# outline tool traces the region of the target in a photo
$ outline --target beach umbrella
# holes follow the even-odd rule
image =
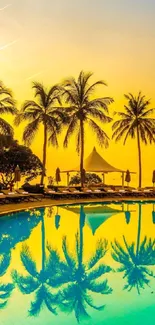
[[[128,187],[131,180],[131,178],[130,171],[128,169],[126,172],[125,180],[128,184]]]
[[[18,181],[19,183],[21,179],[21,175],[19,166],[17,165],[14,172],[14,182],[16,182],[17,183],[17,187],[18,189]]]
[[[61,183],[60,169],[58,168],[57,167],[55,177],[57,185],[60,181]]]
[[[152,178],[153,188],[155,185],[155,169],[153,172]]]

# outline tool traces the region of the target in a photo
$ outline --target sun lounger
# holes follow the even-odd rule
[[[40,194],[34,193],[30,193],[26,191],[25,191],[22,189],[18,189],[16,190],[17,194],[23,195],[26,199],[26,196],[28,200],[32,201],[36,201],[41,200],[41,199],[43,196],[43,195],[39,193]]]
[[[2,193],[0,193],[0,204],[3,204],[8,203],[7,196]]]
[[[19,194],[15,191],[12,191],[12,192],[8,190],[2,190],[2,192],[6,197],[9,201],[13,201],[14,202],[19,201],[17,202],[21,201],[26,200],[24,201],[28,200],[28,196],[25,194]]]

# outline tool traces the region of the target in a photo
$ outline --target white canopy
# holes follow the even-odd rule
[[[114,167],[104,160],[101,155],[97,152],[95,146],[93,150],[91,153],[86,159],[84,162],[84,168],[86,171],[87,172],[100,172],[104,173],[113,172],[125,172],[125,171]],[[78,167],[75,168],[67,171],[60,171],[63,172],[78,172],[80,168]]]

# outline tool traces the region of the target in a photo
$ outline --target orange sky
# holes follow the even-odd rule
[[[129,92],[136,94],[140,89],[147,96],[152,99],[152,106],[155,106],[155,97],[154,93],[155,85],[155,24],[154,19],[155,5],[154,1],[139,0],[135,1],[127,0],[95,0],[78,0],[73,1],[69,0],[45,1],[28,0],[22,1],[14,0],[7,6],[7,2],[0,0],[0,27],[0,62],[1,80],[13,90],[19,106],[23,100],[32,98],[31,82],[35,80],[40,81],[49,86],[54,84],[71,75],[76,77],[81,70],[94,72],[93,80],[104,79],[108,84],[108,88],[100,88],[95,95],[111,96],[116,100],[110,109],[111,116],[114,110],[122,110],[124,102],[123,94]],[[85,156],[89,154],[95,144],[103,157],[110,163],[119,168],[137,171],[137,151],[135,141],[129,140],[125,147],[121,143],[115,144],[112,140],[108,149],[100,149],[97,144],[92,132],[87,132]],[[54,174],[54,170],[58,166],[62,169],[77,166],[79,159],[75,151],[75,142],[71,141],[69,148],[65,151],[62,147],[62,138],[61,136],[59,150],[49,148],[47,166],[49,175]],[[144,184],[151,184],[152,172],[155,168],[154,161],[154,146],[143,147],[143,174]],[[41,157],[42,151],[42,137],[40,131],[32,146],[35,153]],[[106,176],[109,181],[117,182],[121,179],[116,175]],[[22,135],[22,126],[15,131],[18,140]],[[111,125],[107,125],[106,129],[109,136],[111,136]],[[132,182],[136,182],[135,175]]]

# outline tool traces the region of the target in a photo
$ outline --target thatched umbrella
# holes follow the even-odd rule
[[[152,178],[153,188],[155,185],[155,169],[153,172]]]
[[[126,172],[125,180],[127,183],[129,187],[130,180],[131,182],[131,178],[130,171],[128,169]]]
[[[17,165],[14,172],[14,182],[16,182],[17,183],[17,187],[18,189],[18,181],[19,183],[21,179],[21,175],[19,166]]]
[[[60,169],[58,168],[57,167],[55,177],[57,185],[60,181],[61,183]]]

